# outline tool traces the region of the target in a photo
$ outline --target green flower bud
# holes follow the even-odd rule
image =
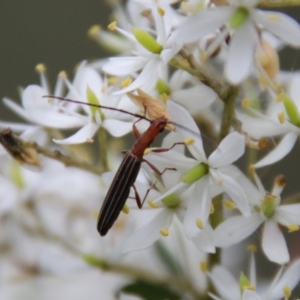
[[[202,163],[200,164],[199,164],[194,167],[186,172],[183,176],[181,180],[182,182],[187,184],[191,184],[202,178],[204,176],[208,174],[209,170],[208,164]]]
[[[88,86],[86,92],[88,103],[95,105],[100,105],[100,101],[99,100],[93,91]],[[92,113],[92,116],[94,123],[96,120],[95,116],[96,112],[100,112],[99,113],[102,121],[103,119],[104,121],[105,117],[100,107],[90,106],[90,109]]]
[[[150,34],[141,29],[134,27],[132,27],[132,31],[135,37],[140,44],[149,51],[156,54],[160,54],[163,49],[163,46],[158,43]]]
[[[247,20],[249,15],[249,11],[244,7],[239,7],[233,14],[231,17],[230,22],[230,24],[231,28],[235,29],[242,26],[246,20]]]
[[[172,208],[176,208],[180,202],[180,199],[178,195],[176,194],[172,194],[162,199],[162,201],[167,207]]]
[[[156,90],[160,93],[158,94],[163,94],[170,95],[171,91],[167,83],[161,79],[159,78],[157,81],[156,86]]]
[[[262,202],[262,210],[265,216],[268,218],[272,217],[275,212],[276,205],[275,204],[275,197],[271,195],[266,195],[265,199]]]
[[[297,125],[295,126],[300,126],[300,116],[298,108],[294,101],[285,93],[281,93],[280,97],[282,100],[286,110],[288,116],[292,124]]]

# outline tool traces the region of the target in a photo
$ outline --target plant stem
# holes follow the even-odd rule
[[[107,137],[105,129],[102,127],[100,127],[98,131],[98,136],[100,152],[101,164],[102,171],[105,172],[109,171],[107,149]]]

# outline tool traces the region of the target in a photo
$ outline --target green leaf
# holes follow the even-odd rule
[[[150,34],[143,30],[136,27],[132,27],[132,30],[133,34],[139,43],[145,48],[149,51],[155,54],[160,54],[163,49],[163,46],[156,41]]]
[[[138,296],[146,300],[178,300],[182,299],[182,296],[176,292],[163,285],[148,282],[146,281],[138,280],[133,283],[125,286],[119,291],[124,293],[131,294]]]

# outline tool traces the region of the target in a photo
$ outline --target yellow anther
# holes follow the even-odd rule
[[[263,138],[261,138],[258,142],[258,146],[260,150],[261,150],[265,149],[269,147],[269,143],[267,139]]]
[[[222,202],[224,203],[223,204],[226,209],[231,210],[235,209],[236,208],[236,204],[232,201],[230,200],[226,200]]]
[[[184,141],[185,145],[190,145],[194,144],[195,140],[194,138],[190,137],[186,138]]]
[[[279,93],[276,97],[276,101],[278,102],[282,102],[284,98],[284,92]]]
[[[204,227],[203,221],[199,218],[196,219],[196,224],[199,229],[203,229]]]
[[[277,175],[279,176],[276,176],[275,180],[275,184],[280,187],[285,187],[287,182],[286,178],[282,175]]]
[[[118,81],[118,77],[112,76],[108,78],[108,84],[113,85],[115,85]]]
[[[210,214],[213,214],[215,211],[214,205],[212,204],[211,203],[210,210]]]
[[[252,285],[246,285],[242,287],[244,288],[242,289],[247,289],[253,291],[257,290],[256,289],[256,287]]]
[[[252,244],[253,245],[249,245],[247,248],[248,251],[252,252],[256,252],[257,250],[257,249],[256,245]]]
[[[148,205],[152,208],[158,208],[158,204],[155,202],[150,200],[146,202],[148,203]]]
[[[92,25],[88,31],[88,36],[91,38],[93,38],[97,37],[98,33],[99,34],[101,30],[101,26],[99,25],[93,25],[93,27]]]
[[[247,98],[243,100],[242,103],[242,108],[245,109],[249,108],[250,104],[251,103],[249,99],[248,100]]]
[[[158,7],[157,10],[160,15],[163,16],[165,15],[165,11],[162,7]]]
[[[161,93],[163,94],[160,94],[160,98],[165,104],[169,98],[169,95],[165,93]]]
[[[58,75],[59,77],[66,78],[68,77],[66,71],[61,71]]]
[[[122,209],[122,212],[126,214],[129,214],[129,208],[127,204],[125,204]]]
[[[152,148],[146,148],[144,151],[144,156],[147,155],[152,152]]]
[[[132,82],[133,81],[132,78],[128,77],[121,82],[121,87],[124,88],[130,85]]]
[[[285,123],[286,119],[284,112],[280,112],[282,113],[278,113],[277,118],[278,116],[278,119],[281,124]]]
[[[202,62],[206,62],[208,60],[209,56],[207,52],[205,51],[204,51],[200,53],[200,59]]]
[[[201,261],[200,264],[200,270],[204,273],[208,272],[207,271],[207,263],[205,261]]]
[[[255,168],[253,164],[251,164],[250,166],[249,164],[248,170],[250,174],[254,174],[255,172]]]
[[[165,237],[169,236],[169,232],[167,228],[163,228],[160,230],[160,234],[164,237]]]
[[[108,29],[112,31],[114,31],[115,30],[117,26],[117,23],[118,22],[114,21],[112,22],[108,25]]]
[[[286,298],[290,298],[292,293],[290,288],[287,286],[286,285],[283,289],[283,293],[285,297]]]
[[[293,232],[298,231],[300,229],[299,226],[300,225],[295,224],[291,224],[287,226],[288,230],[290,233]]]
[[[269,20],[273,22],[277,22],[280,21],[281,18],[279,14],[273,13],[268,15]]]
[[[269,82],[268,78],[262,75],[260,76],[259,76],[258,80],[261,86],[263,87],[267,87],[269,86]]]
[[[46,70],[46,66],[42,63],[41,63],[37,65],[36,66],[35,68],[36,72],[41,73],[45,72]]]
[[[86,141],[86,143],[93,143],[95,141],[91,138],[87,138]]]
[[[99,212],[98,210],[93,210],[91,213],[92,217],[96,219],[98,218]]]

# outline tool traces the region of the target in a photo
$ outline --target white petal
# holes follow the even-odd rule
[[[89,139],[93,139],[92,138],[99,127],[99,125],[95,123],[88,123],[73,135],[68,138],[61,140],[53,139],[54,142],[60,144],[78,144],[87,142]]]
[[[244,289],[243,292],[242,300],[263,300],[256,292],[248,289]]]
[[[240,299],[240,291],[239,286],[237,280],[233,277],[231,273],[227,271],[224,267],[220,266],[215,266],[212,271],[211,275],[210,276],[214,285],[216,289],[223,299],[227,299],[236,300]]]
[[[286,285],[287,286],[292,290],[295,288],[298,283],[300,279],[300,261],[299,259],[295,261],[294,261],[285,272],[284,274],[277,283],[275,287],[272,291],[268,299],[280,299],[284,297],[283,293],[283,289]]]
[[[211,197],[209,192],[208,177],[209,176],[205,176],[191,186],[192,190],[192,194],[189,200],[187,209],[183,224],[186,236],[190,239],[196,236],[200,231],[195,221],[199,218],[202,221],[205,229],[207,220],[209,216],[211,200]]]
[[[208,161],[209,165],[214,168],[216,168],[228,165],[234,162],[244,154],[245,150],[245,136],[237,132],[233,132],[226,136],[222,141],[216,150],[209,156]]]
[[[257,34],[252,23],[248,22],[243,25],[243,27],[235,31],[235,32],[230,43],[229,53],[229,57],[227,58],[227,62],[225,66],[225,75],[232,84],[238,84],[245,80],[248,75],[249,75],[253,61],[254,49],[257,38]]]
[[[3,100],[4,104],[18,115],[28,122],[32,122],[31,118],[30,117],[26,111],[20,106],[16,104],[16,103],[11,100],[7,98],[3,98]]]
[[[157,71],[158,68],[160,63],[161,63],[160,60],[151,60],[147,62],[147,63],[144,67],[141,72],[135,80],[128,86],[117,92],[114,92],[113,95],[120,95],[136,89],[140,87],[145,83],[148,81],[152,82],[156,82],[158,76]]]
[[[300,225],[300,204],[291,204],[287,205],[282,205],[278,207],[277,206],[276,212],[274,218],[278,222],[286,226],[293,224],[297,224]]]
[[[206,224],[205,228],[192,239],[193,242],[199,250],[208,253],[215,253],[214,238],[214,233],[212,227],[211,228],[210,224]]]
[[[126,253],[130,251],[141,250],[149,247],[161,237],[160,230],[163,228],[169,228],[173,217],[173,213],[168,209],[162,209],[150,222],[146,224],[135,232],[133,234],[125,243],[123,247],[123,253]]]
[[[231,245],[235,244],[241,241],[247,237],[255,231],[260,225],[263,221],[258,213],[254,213],[254,214],[247,218],[240,216],[235,216],[228,219],[217,227],[215,231],[215,245],[218,247],[227,247]]]
[[[143,68],[146,63],[147,63],[147,59],[140,57],[111,57],[108,62],[103,65],[102,70],[107,73],[110,74],[114,75],[121,76],[127,75],[135,72]]]
[[[252,17],[254,21],[261,24],[265,28],[269,31],[278,36],[284,41],[289,44],[296,47],[300,47],[300,27],[297,21],[287,15],[288,14],[277,12],[263,12],[259,10],[252,11]]]
[[[213,173],[211,169],[210,173],[213,174],[213,178],[216,182],[220,181],[221,182],[220,186],[230,197],[236,204],[238,209],[239,209],[244,216],[249,216],[251,212],[249,202],[247,196],[242,188],[237,182],[235,179],[233,179],[229,174],[229,176],[216,170]]]
[[[231,7],[220,7],[218,8],[210,9],[206,9],[202,11],[196,15],[188,19],[188,21],[180,26],[178,30],[174,33],[176,41],[183,43],[187,43],[195,41],[199,39],[221,27],[229,18],[233,10]]]
[[[217,98],[217,96],[215,92],[210,88],[205,85],[201,84],[198,85],[190,88],[184,89],[180,89],[172,92],[171,98],[173,100],[181,105],[187,109],[191,114],[196,115],[201,110],[211,105]]]
[[[133,126],[131,122],[126,122],[118,120],[108,119],[107,119],[103,122],[102,126],[113,136],[116,137],[120,137],[132,131]]]
[[[199,129],[191,115],[188,112],[188,111],[179,105],[171,101],[167,101],[167,107],[172,120],[177,126],[176,131],[181,134],[183,140],[191,137],[194,139],[194,143],[192,145],[188,146],[191,153],[195,158],[201,162],[206,162],[206,156],[204,150],[200,132]]]
[[[290,258],[288,250],[285,239],[283,235],[276,222],[272,220],[268,220],[265,222],[262,241],[262,247],[264,252],[268,258],[270,260],[279,264],[283,264],[288,262]]]
[[[294,146],[297,139],[298,135],[292,132],[286,134],[282,140],[280,142],[276,148],[261,160],[255,164],[254,165],[255,168],[260,168],[274,163],[280,160],[286,156],[292,149]]]

